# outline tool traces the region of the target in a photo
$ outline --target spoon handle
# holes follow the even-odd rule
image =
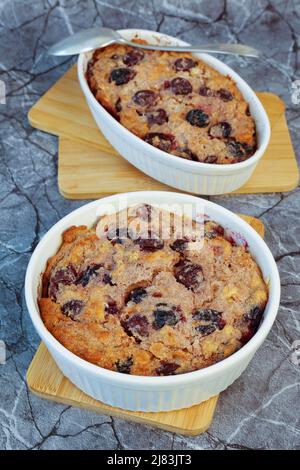
[[[141,44],[129,41],[122,38],[118,42],[132,46],[136,48],[140,48],[148,50],[172,51],[179,52],[207,52],[225,54],[232,55],[236,55],[250,57],[258,57],[261,55],[260,51],[248,46],[241,44],[210,44],[195,46],[197,45],[183,46],[177,46],[173,45],[169,46],[158,44],[160,45]]]

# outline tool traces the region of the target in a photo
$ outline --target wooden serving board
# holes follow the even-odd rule
[[[168,431],[189,435],[197,435],[206,431],[211,424],[215,409],[218,400],[218,396],[213,397],[206,401],[192,407],[168,412],[134,412],[112,407],[96,400],[87,395],[70,382],[62,373],[52,358],[45,345],[41,343],[28,369],[26,378],[28,387],[32,392],[40,397],[57,402],[79,407],[92,411],[135,422],[161,428]],[[263,237],[265,231],[263,223],[259,220],[250,216],[240,215],[245,220]]]
[[[217,402],[218,395],[201,404],[185,409],[169,412],[153,412],[149,413],[139,412],[133,412],[112,407],[98,401],[87,395],[70,382],[61,372],[52,358],[45,345],[41,343],[27,372],[27,383],[30,391],[42,398],[69,405],[87,409],[87,410],[111,416],[161,428],[165,430],[182,434],[195,435],[205,432],[210,426]]]
[[[58,183],[60,191],[65,198],[76,199],[97,198],[107,195],[135,190],[171,190],[169,187],[144,174],[118,155],[115,149],[111,146],[98,129],[86,103],[78,82],[75,65],[32,107],[28,115],[31,126],[59,136]],[[270,143],[263,157],[249,181],[236,192],[241,193],[276,192],[290,191],[296,187],[298,182],[298,169],[284,113],[285,106],[279,97],[271,93],[257,93],[269,116],[272,129],[272,135]]]

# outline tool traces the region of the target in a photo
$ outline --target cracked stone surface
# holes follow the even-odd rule
[[[192,42],[245,42],[264,51],[265,57],[259,60],[224,57],[225,61],[246,79],[253,88],[277,93],[285,102],[291,135],[299,160],[300,128],[300,105],[293,104],[291,98],[292,81],[300,78],[299,54],[300,4],[297,0],[213,0],[144,0],[35,0],[0,0],[0,79],[6,83],[6,104],[0,104],[0,337],[7,344],[7,363],[0,366],[0,448],[7,449],[255,449],[300,449],[299,402],[300,366],[293,363],[291,357],[293,341],[300,339],[300,250],[299,246],[300,224],[300,190],[282,194],[227,196],[210,198],[216,202],[232,210],[260,217],[266,225],[266,240],[278,263],[282,281],[282,301],[277,319],[267,339],[244,374],[220,397],[213,422],[208,432],[197,437],[180,436],[39,399],[26,390],[25,373],[40,341],[29,319],[24,298],[24,276],[31,253],[42,236],[60,218],[85,202],[65,200],[59,193],[57,186],[57,138],[31,128],[27,120],[27,111],[38,99],[73,63],[73,59],[48,57],[45,53],[50,45],[66,35],[94,25],[103,25],[114,28],[138,27],[166,32]]]

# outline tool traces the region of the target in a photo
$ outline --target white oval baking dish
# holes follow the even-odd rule
[[[209,201],[201,200],[204,206],[204,213],[232,231],[241,234],[248,243],[250,251],[256,259],[269,286],[269,298],[261,324],[257,332],[247,344],[231,356],[220,362],[201,370],[175,376],[159,377],[132,376],[108,370],[92,364],[76,356],[58,342],[46,328],[40,316],[37,299],[41,276],[45,268],[48,258],[56,253],[61,243],[61,233],[71,226],[85,224],[89,226],[93,224],[106,204],[111,204],[118,209],[120,200],[126,197],[127,206],[145,202],[153,205],[168,204],[178,204],[181,208],[186,204],[199,205],[199,198],[184,194],[160,191],[145,191],[116,195],[101,199],[85,205],[64,217],[49,230],[37,246],[28,265],[25,282],[25,293],[28,310],[35,328],[60,369],[77,387],[96,399],[113,406],[131,410],[158,411],[177,409],[191,406],[218,394],[238,378],[268,334],[276,317],[280,296],[280,281],[276,264],[270,251],[260,236],[245,222],[235,214]]]
[[[93,56],[91,52],[78,55],[78,76],[80,85],[92,114],[99,128],[110,143],[123,157],[136,167],[148,175],[170,186],[187,192],[205,195],[212,195],[228,193],[242,187],[252,174],[258,162],[263,155],[269,142],[270,136],[270,125],[268,117],[261,103],[254,92],[242,78],[229,67],[214,57],[207,54],[195,54],[200,58],[222,74],[230,76],[235,82],[249,105],[250,111],[256,123],[258,144],[256,153],[246,161],[234,164],[217,165],[191,161],[172,155],[154,147],[137,137],[113,118],[97,101],[90,90],[85,77],[87,62]],[[187,43],[169,36],[151,31],[135,29],[119,30],[124,37],[130,39],[137,36],[149,42],[171,44],[186,45]]]

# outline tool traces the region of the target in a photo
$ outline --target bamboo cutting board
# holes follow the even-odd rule
[[[106,140],[97,127],[94,121],[80,89],[76,74],[76,66],[73,66],[31,109],[28,116],[32,126],[59,136],[58,177],[58,183],[60,191],[65,198],[76,199],[97,198],[115,193],[146,189],[157,190],[170,190],[170,188],[146,175],[130,164],[117,153]],[[257,93],[269,116],[272,130],[272,137],[268,148],[249,181],[236,192],[241,193],[276,192],[290,191],[296,187],[298,182],[298,169],[284,113],[284,104],[279,97],[271,93]]]
[[[26,378],[28,387],[32,392],[40,397],[57,402],[79,407],[92,411],[135,422],[161,428],[168,431],[189,435],[197,435],[206,431],[211,424],[215,409],[218,400],[218,396],[213,397],[206,401],[197,405],[184,409],[166,412],[153,412],[149,413],[128,411],[106,405],[90,397],[80,390],[67,379],[62,373],[52,358],[45,345],[41,343],[28,369]],[[263,237],[265,231],[263,223],[259,220],[250,216],[240,215],[245,220]]]

